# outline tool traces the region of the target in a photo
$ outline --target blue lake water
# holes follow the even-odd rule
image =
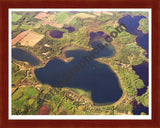
[[[28,62],[30,64],[35,66],[40,64],[40,61],[30,53],[26,51],[19,48],[12,48],[12,58],[17,60],[20,61]]]

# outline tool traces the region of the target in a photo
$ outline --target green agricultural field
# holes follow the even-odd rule
[[[16,22],[18,20],[23,16],[19,15],[18,15],[14,13],[13,15],[12,13],[12,22]]]
[[[75,24],[77,21],[77,17],[75,17],[68,23],[73,24]]]
[[[58,23],[60,24],[64,24],[66,22],[65,19],[67,19],[69,16],[67,12],[61,12],[59,13],[55,16],[55,17]]]
[[[33,29],[33,27],[26,25],[23,24],[19,27],[26,30],[31,29]]]
[[[43,21],[40,21],[38,22],[34,25],[29,25],[31,26],[24,24],[23,24],[19,27],[26,30],[30,29],[39,28],[42,22]]]

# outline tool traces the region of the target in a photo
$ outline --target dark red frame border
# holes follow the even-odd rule
[[[147,127],[159,128],[160,126],[160,96],[160,70],[159,66],[160,62],[159,52],[160,44],[159,39],[158,41],[160,26],[160,12],[159,14],[160,6],[160,0],[132,0],[134,1],[126,0],[114,0],[110,1],[100,0],[74,0],[76,1],[68,0],[51,0],[53,1],[45,0],[47,1],[41,0],[42,1],[34,0],[31,1],[27,0],[16,0],[12,1],[8,0],[0,0],[0,77],[0,128],[26,128],[30,127],[36,128],[36,127],[40,128],[45,127],[49,128],[53,127],[57,128],[58,127],[65,128],[70,127],[68,128],[74,127],[81,128],[88,127],[96,128],[117,127],[121,128],[122,127],[136,127],[149,128]],[[8,9],[10,8],[151,8],[152,10],[152,120],[8,120]]]

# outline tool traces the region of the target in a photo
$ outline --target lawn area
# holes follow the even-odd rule
[[[12,13],[12,22],[16,22],[18,20],[23,16],[19,15],[18,15],[14,13],[13,15]]]
[[[58,23],[60,24],[64,24],[65,22],[65,18],[66,20],[69,16],[67,12],[59,12],[55,17]]]

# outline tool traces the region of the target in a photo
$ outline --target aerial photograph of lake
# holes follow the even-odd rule
[[[11,85],[9,85],[10,90],[9,95],[11,95],[10,111],[9,113],[12,118],[17,115],[34,115],[43,119],[42,115],[46,115],[46,118],[50,116],[54,119],[61,119],[57,116],[60,115],[64,118],[70,119],[70,115],[74,115],[77,119],[84,115],[94,115],[96,120],[100,115],[104,115],[103,119],[111,115],[120,115],[125,119],[129,116],[135,118],[151,118],[151,103],[150,99],[151,93],[150,71],[151,57],[150,44],[151,30],[149,29],[151,24],[151,9],[130,9],[126,10],[102,9],[68,9],[64,10],[54,9],[44,9],[29,11],[29,9],[21,11],[21,9],[10,9],[10,36],[11,40],[9,45],[10,49],[10,72],[11,76],[10,81]],[[87,118],[91,117],[83,117]]]

